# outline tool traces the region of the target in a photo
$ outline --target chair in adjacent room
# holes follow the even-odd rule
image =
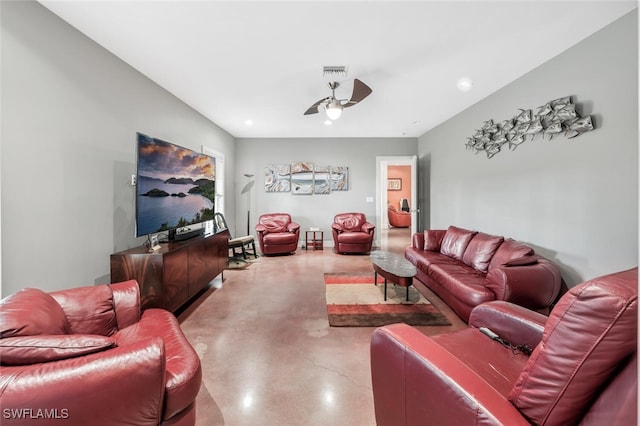
[[[297,250],[299,239],[300,229],[300,225],[292,220],[291,216],[287,213],[269,213],[260,215],[256,229],[261,251],[263,255],[283,254],[293,254]]]
[[[231,238],[231,233],[228,243],[229,250],[232,250],[233,257],[237,257],[236,249],[240,249],[243,259],[247,260],[247,253],[252,254],[256,258],[258,257],[255,245],[255,237],[252,235],[243,236],[241,237]],[[219,213],[215,213],[214,222],[217,230],[229,229],[223,214]]]
[[[352,212],[348,213],[341,213],[336,215],[331,226],[334,243],[334,249],[338,254],[353,253],[359,253],[366,254],[371,251],[374,236],[375,226],[367,221],[366,217],[363,213]]]
[[[411,226],[411,213],[403,211],[399,211],[395,206],[389,204],[388,209],[388,218],[390,226],[395,227],[400,227],[405,228]]]

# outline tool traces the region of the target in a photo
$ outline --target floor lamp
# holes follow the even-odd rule
[[[255,180],[251,179],[243,188],[242,187],[241,194],[247,194],[247,231],[246,235],[250,235],[250,192],[252,187],[253,187]],[[252,174],[244,174],[244,176],[250,179],[255,175]]]

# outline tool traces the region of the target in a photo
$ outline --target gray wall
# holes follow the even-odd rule
[[[330,225],[336,213],[356,211],[365,213],[369,221],[375,224],[377,219],[376,208],[376,156],[408,156],[417,154],[417,138],[355,138],[245,139],[239,138],[237,142],[236,176],[238,197],[236,219],[240,231],[246,233],[247,200],[245,196],[240,197],[239,192],[248,180],[243,173],[255,174],[256,183],[251,192],[251,232],[254,232],[259,214],[273,212],[288,212],[304,229],[310,226],[317,226],[325,229],[324,240],[331,240]],[[330,194],[296,195],[289,193],[266,193],[264,185],[264,170],[266,165],[273,164],[290,163],[297,161],[309,161],[320,165],[349,166],[349,191],[334,191]],[[373,197],[374,202],[366,202],[366,197]]]
[[[6,296],[26,286],[52,290],[109,281],[109,255],[113,252],[142,244],[144,239],[134,239],[134,190],[130,183],[130,175],[135,173],[135,135],[138,131],[197,150],[203,145],[224,153],[228,164],[233,165],[235,158],[234,138],[35,2],[2,2],[1,66],[2,112],[1,204],[2,208],[2,291]],[[232,191],[228,191],[227,212],[233,212],[235,201]],[[231,181],[233,167],[228,167],[227,182]]]
[[[423,222],[433,229],[456,225],[515,238],[529,243],[561,265],[564,278],[570,286],[590,278],[637,265],[638,261],[638,88],[637,15],[634,11],[422,136],[419,140],[419,162],[423,179],[429,183],[422,186],[421,198],[430,202],[423,206]],[[572,140],[562,136],[550,140],[527,141],[514,151],[505,150],[489,160],[482,152],[476,155],[465,149],[466,137],[470,136],[488,119],[500,121],[514,116],[518,108],[535,108],[550,100],[569,95],[573,96],[583,115],[592,114],[597,128]]]

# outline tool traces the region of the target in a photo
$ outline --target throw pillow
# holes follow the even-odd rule
[[[528,256],[523,256],[519,258],[513,259],[510,260],[504,263],[504,266],[524,266],[533,265],[538,263],[538,257],[534,255],[526,255]]]
[[[530,247],[518,241],[508,238],[502,243],[495,253],[489,264],[488,270],[498,267],[505,265],[508,261],[526,256],[531,256],[535,254],[534,250]]]
[[[64,334],[69,333],[69,325],[64,311],[52,296],[42,290],[34,288],[26,288],[4,299],[0,304],[0,338],[37,335]]]
[[[495,236],[479,232],[470,241],[463,255],[463,262],[469,266],[481,272],[486,272],[490,262],[495,253],[504,240],[504,238],[500,236]]]
[[[96,335],[48,335],[46,336],[24,336],[0,339],[0,361],[2,365],[27,365],[60,360],[88,354],[104,350],[115,346],[114,340],[108,337]]]
[[[453,226],[450,226],[447,230],[443,238],[440,250],[441,253],[449,257],[462,261],[463,255],[469,243],[477,232],[464,229]]]

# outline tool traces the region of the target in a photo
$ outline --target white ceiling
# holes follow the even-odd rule
[[[636,1],[391,1],[132,1],[41,1],[43,5],[120,58],[236,137],[417,137],[519,77],[635,8]],[[316,101],[329,95],[328,80],[321,75],[323,65],[347,65],[349,74],[335,94],[340,98],[350,98],[353,78],[358,78],[373,88],[373,93],[358,105],[345,110],[341,118],[327,127],[324,112],[304,117],[303,112]],[[457,80],[465,75],[474,82],[472,91],[464,93],[455,88]],[[246,126],[245,120],[253,120],[253,126]]]

